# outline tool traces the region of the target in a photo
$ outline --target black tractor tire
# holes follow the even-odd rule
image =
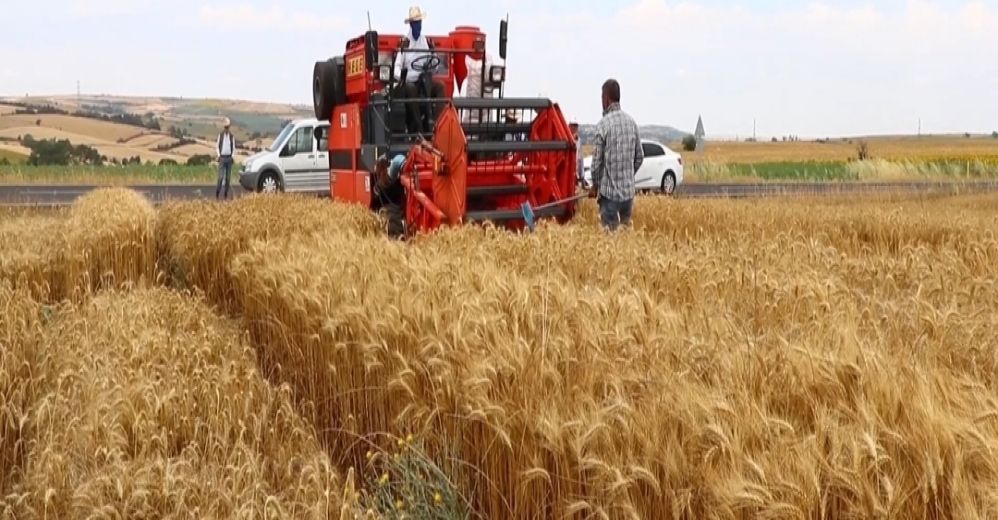
[[[332,60],[315,62],[313,76],[313,102],[315,117],[321,121],[329,121],[336,106],[345,103],[345,84],[344,69]]]

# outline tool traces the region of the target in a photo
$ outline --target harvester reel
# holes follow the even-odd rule
[[[346,103],[345,80],[342,69],[334,60],[330,59],[326,61],[319,61],[315,63],[313,77],[313,101],[315,117],[321,121],[329,121],[335,107]]]

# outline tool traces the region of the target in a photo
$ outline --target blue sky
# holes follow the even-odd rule
[[[667,124],[691,131],[701,113],[708,137],[751,136],[754,118],[759,137],[793,134],[807,137],[916,132],[921,117],[923,132],[989,132],[998,129],[998,0],[962,1],[799,2],[784,0],[669,2],[657,0],[544,0],[492,0],[487,2],[429,1],[419,4],[427,13],[425,31],[444,34],[457,25],[479,25],[492,37],[491,51],[497,54],[498,19],[510,13],[509,95],[533,96],[543,92],[560,103],[569,116],[591,123],[600,117],[599,88],[606,77],[616,77],[622,84],[622,104],[642,124]],[[375,3],[302,0],[293,3],[261,0],[46,0],[44,12],[30,2],[10,2],[2,11],[7,22],[0,36],[0,95],[75,93],[77,79],[85,93],[233,98],[302,103],[310,103],[310,77],[314,61],[341,53],[345,40],[366,30],[368,5],[375,28],[383,32],[404,32],[403,20],[412,1],[384,0]]]

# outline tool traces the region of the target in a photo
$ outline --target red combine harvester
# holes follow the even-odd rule
[[[333,199],[363,204],[375,211],[387,210],[391,233],[400,236],[436,229],[442,225],[490,221],[511,229],[521,229],[528,220],[554,217],[561,224],[571,219],[576,211],[577,147],[559,107],[546,98],[502,98],[505,75],[505,65],[486,66],[485,35],[476,27],[460,26],[445,36],[428,36],[430,50],[411,50],[403,35],[380,35],[373,30],[347,43],[344,55],[316,63],[313,78],[313,98],[316,118],[330,122],[328,139],[329,147],[330,192]],[[468,57],[481,64],[479,77],[485,96],[454,97],[469,75]],[[400,174],[389,178],[379,174],[385,164],[400,155],[406,158]],[[396,68],[404,52],[423,53],[410,64],[417,72]],[[500,25],[499,56],[505,63],[508,25],[504,20]],[[444,97],[431,97],[434,81],[443,85]],[[409,74],[416,74],[415,85],[404,86]]]

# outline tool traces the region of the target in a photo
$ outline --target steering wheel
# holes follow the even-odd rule
[[[411,62],[410,67],[414,70],[418,72],[434,71],[441,65],[442,61],[436,54],[426,54],[416,58]],[[421,64],[418,67],[417,64]]]

